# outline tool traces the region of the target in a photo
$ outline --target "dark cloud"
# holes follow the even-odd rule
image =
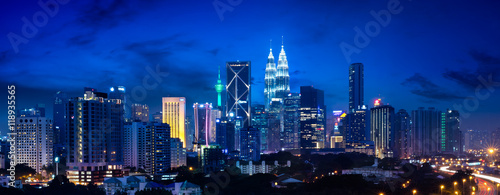
[[[403,82],[401,84],[406,87],[410,88],[410,92],[416,95],[424,97],[435,100],[446,100],[463,99],[464,97],[456,95],[454,93],[447,90],[446,89],[435,84],[431,81],[418,73],[417,73],[412,76],[408,78]]]
[[[91,33],[87,34],[74,36],[70,38],[69,38],[67,42],[69,46],[82,46],[87,45],[95,41],[95,37],[91,35],[95,33]]]
[[[443,73],[443,77],[447,79],[451,80],[464,87],[468,89],[474,89],[481,84],[477,77],[482,76],[483,78],[487,78],[491,75],[493,78],[500,78],[500,57],[492,56],[484,52],[480,52],[478,51],[474,50],[469,52],[469,54],[477,64],[477,69],[472,71],[470,70],[448,70]],[[498,80],[494,79],[492,80]]]
[[[138,14],[132,6],[130,1],[124,0],[114,0],[108,1],[94,0],[89,3],[89,5],[85,6],[82,10],[77,20],[82,24],[86,26],[92,27],[103,28],[112,28],[127,20],[131,19],[133,15]]]
[[[207,51],[215,56],[217,55],[220,50],[221,49],[218,48],[214,49]]]
[[[305,73],[305,71],[301,70],[295,70],[295,71],[288,73],[291,75],[296,75]]]

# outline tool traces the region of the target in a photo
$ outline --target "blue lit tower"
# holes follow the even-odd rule
[[[265,95],[265,109],[267,110],[269,109],[272,98],[275,98],[276,94],[276,66],[274,61],[274,57],[272,53],[272,48],[270,48],[270,52],[268,58],[265,71],[265,87],[264,91]]]
[[[277,69],[276,82],[276,95],[275,93],[276,98],[280,98],[282,99],[289,94],[290,90],[289,81],[289,71],[287,58],[284,49],[283,43],[282,42],[281,51],[279,57]]]
[[[221,95],[222,90],[223,92],[224,86],[221,81],[220,74],[220,65],[219,67],[218,74],[218,78],[216,86],[215,84],[215,89],[218,94],[218,98],[217,105],[218,108],[221,108],[222,104]]]

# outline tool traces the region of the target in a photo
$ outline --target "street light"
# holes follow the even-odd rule
[[[413,190],[413,195],[414,195],[418,192],[416,190]]]
[[[444,185],[441,185],[440,188],[441,195],[442,195],[442,190],[444,189]]]
[[[59,157],[55,157],[56,167],[56,177],[58,174],[58,169]]]
[[[463,189],[462,193],[465,192],[465,185],[466,179],[461,180],[463,181]]]
[[[456,191],[456,187],[457,183],[455,180],[454,185],[454,191]]]

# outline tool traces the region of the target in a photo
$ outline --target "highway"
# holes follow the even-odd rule
[[[497,190],[497,188],[494,183],[500,183],[500,178],[486,175],[478,174],[471,174],[476,177],[476,183],[478,184],[479,190],[477,194],[482,195],[495,195]],[[454,174],[457,171],[449,170],[449,166],[444,166],[440,168],[440,171],[446,172]]]

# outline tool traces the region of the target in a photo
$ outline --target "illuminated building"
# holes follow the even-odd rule
[[[395,152],[394,157],[404,158],[408,158],[411,156],[409,156],[411,148],[410,137],[411,133],[410,128],[410,117],[406,110],[402,109],[401,109],[396,113],[393,128],[394,126],[394,132],[395,136],[394,137],[395,140],[394,151]]]
[[[210,124],[210,128],[208,140],[209,144],[217,144],[217,131],[216,127],[217,119],[219,119],[220,120],[222,116],[222,111],[219,109],[220,107],[218,108],[214,108],[213,107],[211,111]]]
[[[370,113],[364,104],[363,105],[351,111],[344,118],[342,123],[344,132],[343,131],[344,138],[346,142],[346,147],[348,146],[365,145],[366,141],[370,141],[369,131],[370,117],[369,118]]]
[[[146,165],[145,169],[149,174],[156,175],[164,175],[171,167],[171,159],[170,128],[168,124],[162,123],[147,123],[146,140]]]
[[[256,105],[252,107],[252,126],[257,129],[260,130],[261,145],[260,149],[262,150],[260,151],[267,151],[267,144],[268,124],[268,119],[266,110],[265,105]]]
[[[170,125],[170,134],[172,138],[180,138],[183,143],[183,147],[186,148],[186,130],[185,126],[186,112],[186,99],[183,97],[162,97],[162,117],[163,123],[166,123]]]
[[[260,132],[258,129],[251,127],[247,127],[249,128],[243,128],[240,133],[241,145],[240,150],[240,154],[241,160],[244,160],[248,161],[252,160],[255,161],[259,161],[260,159]]]
[[[218,95],[217,108],[221,109],[222,107],[222,103],[221,92],[223,91],[224,87],[220,78],[220,66],[218,72],[218,77],[217,84],[215,86],[216,91]]]
[[[251,86],[250,82],[251,78],[251,65],[250,61],[238,61],[236,62],[226,62],[227,74],[227,78],[226,91],[227,95],[225,115],[227,117],[233,117],[241,119],[242,124],[236,124],[237,132],[240,126],[244,128],[251,125]]]
[[[354,112],[354,109],[360,109],[358,108],[364,105],[364,68],[362,63],[354,63],[349,66],[349,111],[350,113]]]
[[[153,114],[152,117],[153,120],[151,120],[157,123],[163,123],[163,116],[162,112],[157,112]]]
[[[375,154],[377,158],[393,157],[393,153],[392,149],[394,144],[393,126],[394,120],[394,108],[389,105],[382,105],[380,98],[375,101],[375,107],[370,109],[371,113],[370,115],[371,117],[370,123],[371,125],[371,139],[374,143],[375,149]]]
[[[276,97],[276,66],[274,61],[274,57],[272,53],[272,48],[270,48],[270,52],[268,58],[265,71],[265,86],[264,90],[265,98],[265,110],[268,110],[270,106],[271,100]]]
[[[76,97],[69,100],[66,107],[67,118],[66,122],[68,135],[67,160],[67,166],[71,168],[67,172],[68,178],[71,182],[78,183],[88,183],[92,182],[97,183],[102,182],[104,177],[108,175],[108,170],[111,176],[120,176],[123,163],[123,126],[124,122],[123,113],[123,107],[121,99],[112,99],[108,98],[108,94],[99,92],[92,88],[85,88],[85,92],[84,97]],[[89,177],[77,177],[84,175]]]
[[[440,122],[441,116],[440,112],[431,107],[427,110],[420,106],[417,110],[413,110],[411,116],[411,126],[410,128],[412,132],[411,139],[411,155],[421,156],[422,155],[432,155],[438,153],[440,149],[439,144],[439,134],[441,131],[440,126]]]
[[[324,91],[316,89],[311,86],[301,86],[300,89],[301,98],[300,105],[300,147],[302,149],[317,149],[324,148],[326,133],[325,134],[326,118],[326,107],[324,104]]]
[[[283,43],[282,42],[281,50],[279,56],[277,68],[276,78],[275,91],[275,97],[278,98],[284,99],[284,97],[288,95],[290,93],[289,78],[289,70],[287,58],[284,49]]]
[[[441,152],[452,153],[459,153],[463,152],[464,148],[463,137],[462,133],[460,129],[460,121],[459,116],[460,118],[459,112],[455,110],[447,110],[446,112],[442,112],[440,121],[441,125],[440,140]]]
[[[333,130],[330,142],[330,147],[333,148],[345,148],[345,138],[343,132],[343,119],[346,115],[346,112],[342,110],[334,110],[333,113]]]
[[[146,169],[146,155],[148,146],[146,144],[146,132],[151,130],[147,128],[147,123],[143,122],[128,122],[124,124],[124,135],[123,139],[124,147],[123,153],[124,157],[124,167],[134,167],[137,169],[141,168],[142,169]]]
[[[187,161],[186,148],[183,148],[183,144],[180,140],[179,138],[171,138],[170,141],[170,151],[171,151],[170,155],[171,163],[170,167],[172,168],[176,168],[182,166],[187,166]]]
[[[283,109],[284,115],[283,113],[284,128],[281,134],[280,133],[281,146],[284,150],[293,149],[299,149],[300,119],[300,111],[299,113],[300,105],[300,101],[301,95],[298,93],[290,93],[284,98],[283,105]]]
[[[18,164],[25,164],[34,169],[37,173],[41,173],[42,167],[51,165],[53,160],[53,123],[51,119],[46,118],[44,113],[36,108],[20,110],[16,119],[16,126],[15,133],[17,133],[15,139],[16,150],[15,163]],[[5,156],[9,156],[7,152]]]
[[[132,104],[131,107],[131,119],[132,121],[149,122],[149,106],[145,104]]]
[[[211,143],[209,143],[211,128],[212,128],[211,121],[212,113],[211,108],[212,110],[212,105],[208,103],[202,104],[195,103],[193,106],[194,112],[195,134],[194,144],[196,149],[200,149],[200,145],[205,145],[207,146]]]
[[[216,130],[217,128],[216,139],[217,145],[220,145],[223,149],[227,149],[229,152],[232,151],[236,150],[235,145],[235,127],[234,123],[228,120],[228,119],[224,117],[216,121]]]
[[[281,139],[281,135],[283,131],[283,104],[282,99],[278,98],[273,98],[268,112],[267,114],[268,122],[267,147],[267,151],[279,151],[281,150],[281,146],[282,140],[279,139]]]
[[[109,99],[119,99],[121,100],[124,111],[123,115],[124,119],[129,119],[131,115],[131,111],[129,106],[127,106],[127,98],[125,94],[126,90],[127,89],[123,86],[117,86],[109,88],[111,89],[108,95],[109,97]]]
[[[54,99],[53,110],[53,126],[54,138],[53,142],[54,148],[54,155],[61,157],[66,155],[65,148],[67,144],[66,139],[66,106],[68,99],[67,94],[60,91],[58,91],[55,95]]]

